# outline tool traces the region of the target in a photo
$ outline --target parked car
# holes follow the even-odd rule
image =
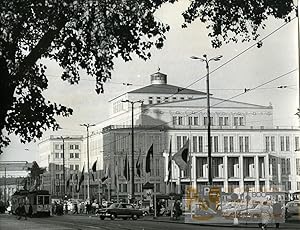
[[[300,213],[300,201],[298,200],[293,200],[295,201],[291,201],[286,204],[286,216],[287,218],[294,215],[299,215]]]
[[[257,204],[254,208],[252,207],[247,209],[240,212],[240,217],[245,218],[260,218],[261,216],[261,204]]]
[[[101,220],[103,220],[107,217],[113,220],[116,218],[122,218],[125,220],[129,218],[133,218],[131,219],[136,220],[140,217],[143,216],[143,211],[139,209],[136,209],[132,204],[124,203],[113,203],[115,204],[111,204],[108,208],[102,209],[100,210],[99,215]]]

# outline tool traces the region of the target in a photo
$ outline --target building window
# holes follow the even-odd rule
[[[193,118],[192,117],[188,117],[188,125],[193,125]]]
[[[153,104],[153,97],[148,97],[148,102],[149,104]]]
[[[285,159],[281,159],[281,173],[282,175],[286,175],[286,160]]]
[[[245,152],[249,152],[249,137],[247,136],[244,137],[245,141]]]
[[[79,170],[79,165],[76,164],[75,166],[75,170]]]
[[[233,125],[236,126],[244,126],[245,125],[244,122],[244,117],[234,117],[234,121],[233,119],[234,123]]]
[[[219,117],[219,126],[223,126],[223,117]]]
[[[193,152],[197,152],[197,147],[198,145],[197,140],[198,140],[197,136],[193,136],[192,140],[193,139],[192,147],[193,147],[192,151],[193,149]]]
[[[79,145],[75,145],[75,149],[78,150],[79,149]]]
[[[61,158],[64,158],[64,153],[59,154],[61,155]]]
[[[123,192],[127,192],[127,184],[123,184]]]
[[[229,144],[228,140],[228,136],[224,136],[224,152],[228,152],[229,148],[228,150],[228,142]]]
[[[290,141],[289,136],[286,136],[286,151],[290,151]]]
[[[59,153],[55,153],[55,158],[59,158]]]
[[[74,165],[70,164],[70,170],[74,170]]]
[[[218,152],[218,136],[214,136],[213,139],[213,152]]]
[[[199,152],[203,152],[203,136],[199,136],[198,138],[199,146]]]
[[[59,178],[60,174],[56,174],[56,179],[59,180]]]
[[[161,99],[162,98],[158,97],[155,99],[157,100],[157,104],[161,103]]]
[[[74,153],[70,153],[70,158],[74,158]]]
[[[172,118],[173,122],[173,125],[177,125],[177,116],[173,116]]]
[[[300,182],[297,182],[297,190],[300,190]]]
[[[59,150],[60,149],[60,145],[59,144],[55,144],[55,150]]]
[[[280,150],[283,151],[284,151],[284,138],[282,135],[280,138]]]
[[[300,175],[300,158],[296,158],[296,175]]]
[[[239,139],[239,151],[242,152],[249,152],[249,138],[248,136],[242,137],[244,136],[240,136]]]
[[[219,126],[228,126],[229,122],[228,123],[229,119],[228,117],[219,117]]]
[[[208,126],[208,121],[207,117],[204,117],[204,126]],[[210,125],[213,126],[213,117],[210,117]]]
[[[155,159],[156,168],[155,169],[155,176],[159,176],[159,173],[160,163],[159,159]]]
[[[292,174],[291,173],[291,169],[290,158],[287,158],[286,160],[287,174],[288,175]]]
[[[270,150],[270,138],[271,137],[267,136],[265,138],[265,148],[266,152],[269,152]]]
[[[271,136],[271,151],[274,152],[275,150],[275,137],[273,136]]]
[[[60,170],[59,165],[55,165],[55,170],[58,171]]]
[[[239,137],[239,152],[244,152],[244,146],[243,141],[243,137]]]
[[[199,118],[198,117],[194,117],[194,125],[199,125]]]
[[[233,136],[230,136],[229,139],[229,152],[234,152],[234,141]]]
[[[300,151],[299,144],[299,137],[295,137],[295,151]]]
[[[168,102],[168,99],[170,98],[166,97],[165,96],[164,102]]]
[[[79,153],[75,153],[75,158],[79,158]]]
[[[178,125],[183,125],[183,118],[184,117],[180,116],[178,118]]]
[[[70,150],[73,150],[74,149],[74,145],[70,145]]]

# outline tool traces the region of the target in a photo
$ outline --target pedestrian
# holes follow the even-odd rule
[[[74,205],[74,210],[73,214],[78,214],[78,206],[76,202]]]
[[[18,220],[20,220],[23,216],[26,221],[27,219],[26,212],[24,204],[22,202],[21,206],[20,203],[18,208],[20,209],[18,211],[19,215]]]
[[[180,205],[180,201],[178,199],[176,202],[175,200],[174,207],[174,217],[176,221],[179,217],[180,217],[182,213]]]
[[[281,222],[283,222],[283,205],[279,202],[275,202],[273,205],[273,213],[274,221],[277,229],[278,227],[279,229],[280,223]]]
[[[29,204],[28,215],[31,219],[32,218],[33,210],[33,208],[31,204]]]
[[[260,209],[261,213],[261,229],[263,229],[263,230],[267,228],[268,223],[270,223],[272,216],[272,212],[273,214],[272,208],[268,205],[267,201],[264,201]]]
[[[21,214],[20,216],[21,212],[20,214],[21,210],[21,204],[19,203],[17,208],[16,208],[15,212],[18,217],[17,218],[18,220],[21,219]]]

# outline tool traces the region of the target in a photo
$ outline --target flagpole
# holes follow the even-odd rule
[[[156,199],[156,162],[154,158],[154,155],[152,159],[153,163],[152,163],[154,170],[153,168],[154,176],[154,217],[155,219],[157,218],[157,214]]]

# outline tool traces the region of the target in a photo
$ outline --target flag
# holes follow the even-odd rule
[[[167,184],[169,183],[172,177],[172,151],[171,147],[172,141],[170,140],[169,154],[168,159],[168,173]]]
[[[70,177],[67,181],[66,186],[68,189],[70,185]]]
[[[115,176],[114,181],[116,183],[114,183],[117,190],[118,182],[118,163],[116,160],[115,171],[114,172]]]
[[[128,157],[126,153],[126,155],[124,165],[124,176],[128,182],[130,180],[129,167],[129,162],[127,157]]]
[[[97,160],[96,160],[93,165],[92,167],[92,171],[95,172],[96,172],[96,168]]]
[[[187,167],[189,151],[189,139],[188,139],[181,149],[173,156],[173,159],[177,165],[178,165],[181,170],[183,170]]]
[[[80,179],[79,180],[79,181],[76,192],[78,193],[80,190],[81,185],[84,180],[84,167],[83,167]]]
[[[91,175],[92,173],[92,180],[95,181],[94,174],[92,171]]]
[[[101,178],[102,183],[106,181],[107,180],[109,176],[108,177],[108,173],[109,169],[107,164],[105,171],[105,173],[104,177]]]
[[[140,151],[136,164],[136,168],[138,177],[141,177],[141,165],[140,161],[141,151]]]
[[[153,159],[153,144],[152,144],[149,149],[147,153],[146,160],[146,173],[152,172],[151,171],[151,170],[150,163],[151,165],[150,157],[152,156]]]

